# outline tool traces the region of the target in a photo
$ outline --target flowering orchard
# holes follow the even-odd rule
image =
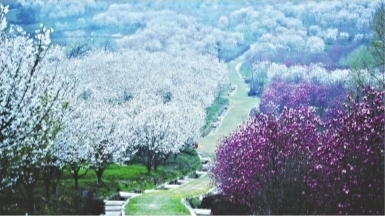
[[[355,98],[349,97],[349,101],[344,104],[346,111],[337,110],[338,116],[327,122],[322,122],[311,109],[302,107],[297,109],[285,108],[279,116],[260,114],[250,119],[233,134],[224,138],[216,151],[217,155],[215,165],[212,170],[212,177],[224,195],[228,196],[233,202],[248,205],[251,213],[260,214],[384,214],[384,120],[384,92],[380,92],[371,87],[367,87]]]

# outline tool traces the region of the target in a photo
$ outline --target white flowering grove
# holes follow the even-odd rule
[[[123,20],[118,17],[120,13],[115,12],[122,10],[123,4],[118,8],[113,4],[106,12],[95,15],[92,21],[99,25],[108,25],[120,26],[128,22],[127,25],[133,25],[133,23],[144,25],[145,23],[145,28],[138,30],[135,34],[119,37],[114,42],[114,49],[125,48],[140,50],[146,50],[151,52],[164,51],[171,53],[178,54],[182,51],[188,50],[195,53],[217,55],[218,48],[232,48],[243,42],[243,35],[239,32],[226,32],[219,29],[198,23],[195,17],[189,16],[166,10],[158,11],[144,11],[126,14]]]
[[[285,80],[289,82],[297,82],[301,80],[307,82],[316,82],[324,85],[328,85],[339,82],[344,83],[348,80],[349,74],[350,69],[337,69],[329,71],[319,64],[303,65],[294,65],[289,67],[284,64],[272,62],[263,61],[253,64],[253,70],[256,72],[263,72],[267,74],[268,81],[274,78],[279,78]],[[347,86],[350,83],[346,82]]]
[[[81,58],[71,59],[68,66],[71,76],[76,76],[79,81],[76,98],[83,103],[96,103],[91,107],[99,107],[91,112],[84,115],[84,121],[91,121],[86,118],[101,119],[111,119],[108,121],[104,120],[103,133],[98,132],[97,136],[107,133],[115,134],[109,138],[98,138],[100,143],[104,143],[105,152],[101,158],[115,162],[122,158],[126,158],[135,153],[143,160],[147,167],[149,172],[172,154],[177,154],[184,146],[188,140],[196,140],[200,135],[200,130],[205,122],[205,108],[212,103],[222,87],[228,83],[226,65],[218,61],[215,57],[198,55],[189,52],[176,56],[163,52],[152,53],[147,51],[120,50],[119,52],[111,52],[99,51],[91,52]],[[119,125],[105,126],[109,122],[119,122]],[[94,132],[99,125],[93,124],[94,129],[90,130],[89,134]],[[105,151],[113,148],[114,155]],[[87,109],[81,107],[80,112],[85,112]],[[121,157],[115,156],[119,151]],[[108,107],[109,111],[102,110]]]

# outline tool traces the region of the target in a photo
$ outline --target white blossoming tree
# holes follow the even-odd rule
[[[131,119],[128,115],[124,113],[125,106],[117,104],[95,103],[91,103],[92,107],[90,106],[89,114],[88,118],[90,119],[89,126],[89,135],[92,137],[90,157],[90,166],[95,172],[97,176],[97,182],[101,184],[103,172],[113,163],[116,163],[120,164],[130,159],[131,156],[134,152],[130,142],[129,141],[131,134],[127,129],[131,123]]]
[[[197,139],[199,134],[200,125],[204,124],[204,116],[202,111],[197,108],[185,106],[171,102],[169,103],[159,103],[146,109],[135,117],[132,127],[133,137],[133,141],[138,149],[138,156],[146,166],[148,173],[151,173],[152,168],[156,171],[158,166],[170,156],[179,152],[190,138]]]
[[[40,30],[36,31],[36,38],[32,38],[19,27],[13,26],[7,26],[4,14],[7,12],[7,7],[0,5],[0,21],[1,25],[0,38],[0,54],[1,58],[0,71],[0,190],[10,186],[16,186],[27,201],[30,209],[34,212],[34,190],[37,180],[41,177],[47,155],[58,131],[60,119],[65,109],[65,99],[68,92],[66,79],[62,76],[60,64],[65,60],[60,48],[49,47],[51,29],[47,29],[42,26]]]
[[[86,109],[86,105],[79,103],[71,103],[68,114],[66,115],[61,129],[56,140],[56,144],[53,148],[52,152],[60,161],[65,167],[69,172],[74,179],[75,188],[78,188],[78,180],[88,172],[89,166],[89,160],[91,149],[90,139],[88,135],[87,125],[88,123],[85,117],[88,113],[85,113]],[[82,173],[81,170],[85,170]]]
[[[122,108],[110,104],[93,101],[81,101],[76,103],[76,106],[72,109],[66,125],[64,125],[59,137],[58,142],[59,143],[56,147],[57,158],[67,165],[67,168],[74,179],[75,188],[78,188],[78,180],[91,169],[95,171],[98,184],[102,181],[103,172],[114,162],[118,163],[125,159],[125,155],[129,149],[128,144],[129,133],[125,130],[126,126],[125,115],[121,112]],[[79,100],[84,100],[80,98]]]

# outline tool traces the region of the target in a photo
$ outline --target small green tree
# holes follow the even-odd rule
[[[382,3],[378,10],[375,13],[374,18],[372,23],[373,37],[371,43],[371,47],[370,51],[374,58],[375,62],[374,67],[378,67],[382,71],[382,75],[384,75],[385,57],[385,7],[384,3]],[[384,84],[384,79],[382,81]]]
[[[368,47],[362,46],[358,48],[353,52],[350,61],[351,71],[351,78],[354,84],[363,87],[369,85],[369,84],[377,87],[380,89],[385,89],[385,74],[384,70],[385,64],[385,25],[384,27],[385,19],[385,6],[383,2],[375,12],[371,26],[373,33],[370,46]]]

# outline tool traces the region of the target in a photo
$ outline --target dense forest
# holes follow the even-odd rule
[[[0,214],[99,214],[103,212],[80,211],[88,205],[97,205],[113,192],[117,183],[120,191],[124,184],[115,182],[118,177],[111,175],[113,169],[132,169],[136,166],[143,168],[142,178],[159,178],[161,171],[177,169],[182,174],[194,170],[197,154],[193,148],[210,128],[218,111],[230,105],[227,92],[234,90],[231,63],[238,63],[237,73],[248,86],[247,98],[259,101],[242,125],[213,144],[217,146],[213,159],[209,174],[224,200],[244,210],[233,214],[384,214],[384,150],[385,124],[384,93],[385,13],[384,2],[368,0],[362,1],[255,1],[212,0],[180,1],[168,0],[146,1],[127,0],[121,1],[93,0],[0,0]],[[97,190],[109,189],[105,194],[96,193],[90,197],[81,195],[89,186]],[[185,155],[195,158],[183,163],[169,167]],[[141,190],[151,185],[139,185]]]

